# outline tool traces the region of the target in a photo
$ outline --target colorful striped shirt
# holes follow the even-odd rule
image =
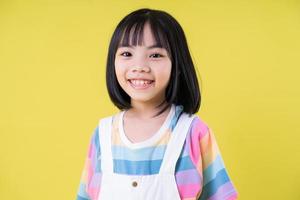
[[[179,158],[176,165],[175,178],[179,193],[182,200],[232,200],[237,199],[238,193],[228,175],[213,132],[202,119],[196,116],[192,122]],[[131,143],[126,139],[122,125],[122,119],[119,112],[114,117],[112,128],[112,148],[114,171],[115,173],[131,175],[149,175],[158,173],[162,162],[165,150],[173,130],[182,111],[182,106],[177,106],[171,110],[159,131],[154,136],[140,143]],[[101,191],[101,155],[98,126],[94,129],[90,142],[88,152],[81,177],[77,195],[77,200],[97,200],[98,196]],[[151,146],[147,145],[151,139],[153,143],[154,138],[157,138]],[[164,125],[169,128],[163,129]],[[168,130],[163,132],[160,130]]]

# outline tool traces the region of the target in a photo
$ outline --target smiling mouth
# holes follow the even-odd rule
[[[153,86],[155,81],[153,80],[141,80],[133,79],[129,79],[128,81],[133,88],[138,89],[146,89],[152,86]]]

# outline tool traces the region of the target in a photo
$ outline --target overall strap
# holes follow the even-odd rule
[[[191,124],[196,115],[190,115],[184,112],[180,117],[174,129],[173,130],[170,140],[167,145],[167,146],[162,163],[160,168],[160,172],[158,173],[166,173],[175,174],[175,170],[176,164],[181,152],[183,149],[184,142],[185,140]]]
[[[104,118],[103,118],[99,120],[99,135],[101,155],[101,170],[103,171],[112,173],[113,171],[113,162],[111,146],[111,130],[112,116]]]

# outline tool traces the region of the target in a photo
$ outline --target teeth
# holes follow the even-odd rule
[[[140,86],[149,84],[153,81],[145,80],[131,80],[131,82],[135,85],[136,85]]]

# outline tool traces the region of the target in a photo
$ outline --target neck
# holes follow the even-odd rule
[[[144,120],[153,118],[153,116],[157,114],[167,103],[165,102],[161,107],[157,108],[156,107],[160,104],[150,104],[148,103],[146,104],[142,102],[131,101],[132,108],[130,109],[128,114],[131,116],[137,117]],[[171,108],[170,107],[165,110],[165,111],[155,118],[163,116],[165,116],[165,114],[169,113],[169,112]]]

